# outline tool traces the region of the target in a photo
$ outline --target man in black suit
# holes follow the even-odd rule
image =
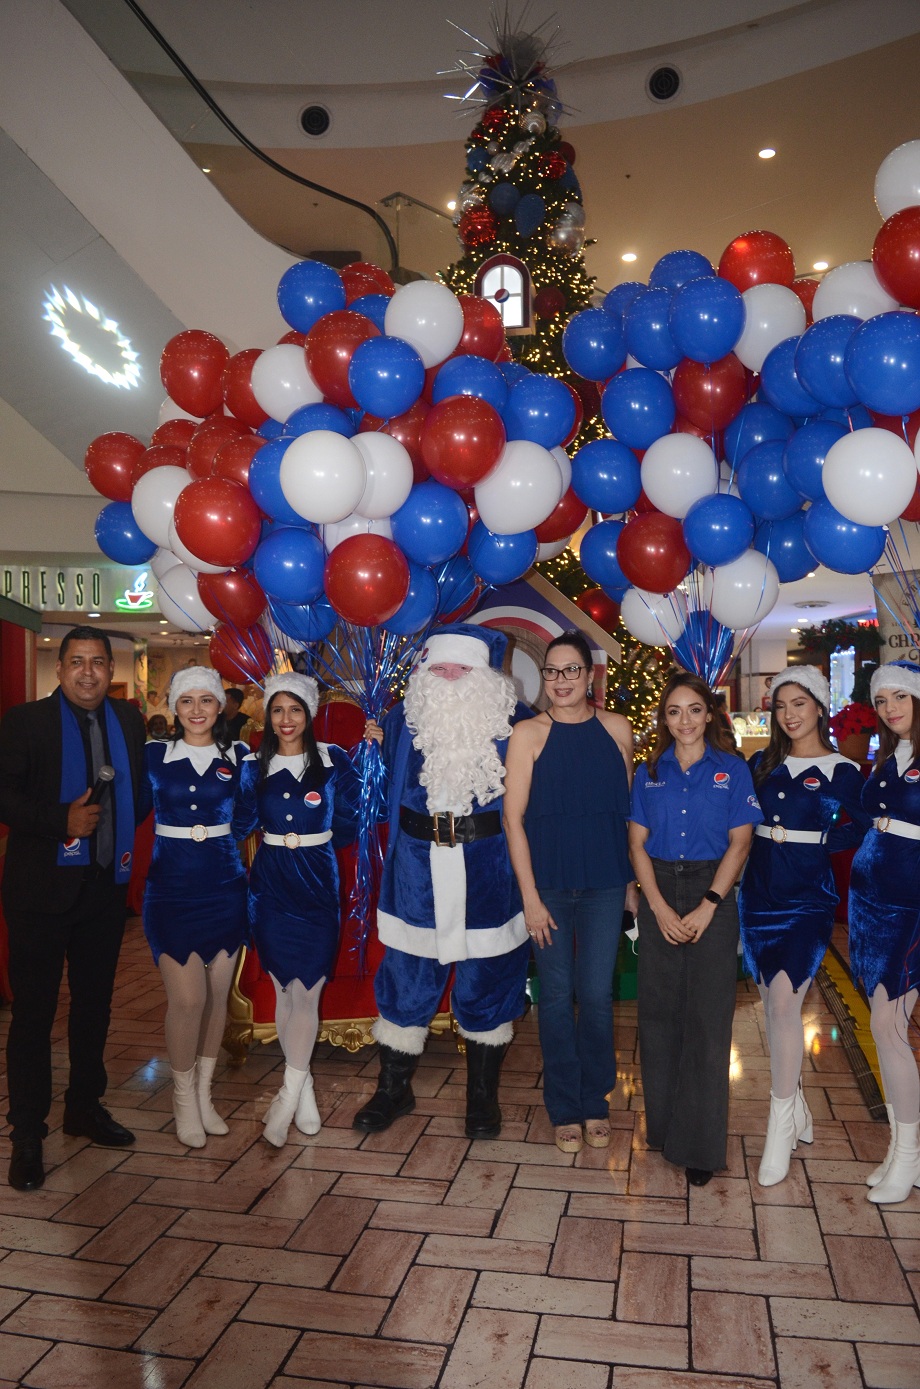
[[[71,996],[69,1019],[70,1078],[65,1097],[63,1131],[109,1147],[131,1144],[135,1136],[116,1122],[100,1102],[108,1083],[103,1059],[116,967],[124,929],[126,896],[145,734],[141,713],[126,701],[106,698],[115,668],[109,638],[90,627],[77,627],[64,636],[57,665],[59,688],[50,697],[8,710],[0,724],[0,818],[10,829],[2,891],[3,905],[8,927],[13,1005],[7,1052],[12,1153],[8,1183],[25,1191],[43,1184],[42,1143],[52,1096],[50,1040],[65,959]],[[101,766],[115,767],[115,778],[96,805],[88,803]]]

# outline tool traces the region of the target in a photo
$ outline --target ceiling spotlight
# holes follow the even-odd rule
[[[50,286],[43,303],[43,319],[50,324],[50,336],[57,338],[61,347],[77,365],[107,384],[130,390],[140,384],[141,370],[138,354],[115,321],[93,303],[64,285],[60,288]],[[99,333],[108,335],[108,345],[118,351],[117,365],[120,369],[113,372],[94,359],[80,342],[91,343],[94,336],[98,339]]]
[[[791,627],[789,631],[793,634],[798,634],[801,630],[797,627]]]
[[[202,166],[202,172],[209,175],[212,171],[211,167]]]
[[[446,206],[449,211],[453,212],[457,207],[456,200],[452,199],[447,202]]]
[[[637,259],[637,254],[632,252],[626,252],[621,256],[621,260],[626,263],[634,263]]]
[[[102,613],[94,611],[95,612],[88,612],[87,615],[90,618],[99,618]]]
[[[813,269],[816,271],[826,271],[828,268],[829,262],[822,260],[813,264]]]
[[[43,639],[44,642],[49,643],[51,640],[51,638],[47,636],[46,635]]]
[[[160,619],[159,621],[159,625],[168,625],[168,620],[166,619]]]
[[[776,150],[771,147],[763,147],[758,153],[758,157],[763,160],[769,160],[776,156]]]
[[[812,579],[816,577],[816,571],[812,571],[806,574],[807,579]]]

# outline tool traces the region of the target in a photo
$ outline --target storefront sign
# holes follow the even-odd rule
[[[42,613],[51,614],[58,612],[115,613],[138,610],[147,612],[155,610],[155,600],[147,585],[149,573],[122,567],[90,566],[86,567],[22,566],[0,563],[0,596]]]
[[[873,577],[879,626],[881,662],[906,659],[916,662],[920,661],[920,635],[918,621],[920,573],[906,571],[903,577],[888,573],[875,573]],[[914,591],[910,598],[905,592],[905,583],[909,583]]]

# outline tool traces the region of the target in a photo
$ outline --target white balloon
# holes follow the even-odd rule
[[[842,314],[854,316],[864,320],[899,308],[898,301],[888,294],[879,282],[871,261],[858,261],[837,266],[826,274],[815,293],[812,306],[812,315],[815,322],[827,317]]]
[[[329,554],[343,541],[355,535],[368,534],[379,535],[392,540],[392,531],[389,518],[370,519],[355,512],[339,521],[322,526],[322,537],[326,549]]]
[[[646,495],[655,507],[669,516],[683,519],[696,501],[713,494],[718,490],[718,467],[712,448],[703,440],[691,434],[676,433],[664,436],[653,442],[645,453],[641,466],[641,481]]]
[[[263,351],[253,364],[251,376],[251,387],[258,404],[271,418],[283,422],[297,409],[304,405],[322,402],[322,392],[313,379],[308,369],[303,349],[295,344],[281,344]]]
[[[729,564],[713,569],[709,605],[712,617],[724,626],[737,631],[758,624],[774,608],[779,592],[779,580],[774,564],[759,552],[751,549]]]
[[[137,524],[145,535],[161,548],[170,549],[169,529],[177,499],[182,490],[194,480],[186,469],[170,465],[166,465],[151,470],[141,476],[134,486],[131,499],[132,513]]]
[[[507,443],[496,467],[490,475],[474,489],[475,502],[483,524],[495,534],[513,534],[536,527],[549,516],[563,496],[562,478],[558,464],[548,450],[530,441],[520,440]]]
[[[572,535],[561,540],[554,542],[542,542],[538,544],[538,548],[536,560],[537,563],[549,560],[558,557],[565,550],[572,540]]]
[[[183,630],[191,632],[203,632],[212,628],[216,620],[204,605],[198,590],[196,574],[184,563],[180,563],[169,570],[159,582],[157,597],[161,613],[169,622]]]
[[[785,286],[769,283],[759,283],[743,292],[746,317],[744,328],[733,352],[747,368],[753,371],[760,371],[764,361],[771,350],[787,338],[799,335],[805,330],[807,319],[805,308],[797,294]]]
[[[188,419],[200,424],[202,417],[196,417],[185,411],[171,399],[168,395],[160,406],[158,414],[158,426],[172,419]]]
[[[390,299],[385,312],[384,329],[386,335],[401,338],[410,344],[419,353],[426,369],[444,361],[457,346],[462,336],[464,323],[462,308],[457,298],[448,287],[435,281],[419,280],[399,287]]]
[[[920,139],[915,139],[899,145],[887,155],[878,169],[875,181],[875,200],[882,218],[886,220],[896,212],[910,206],[920,205]]]
[[[833,444],[827,453],[822,470],[822,480],[828,500],[848,520],[868,526],[885,525],[899,517],[912,499],[918,480],[918,469],[914,453],[905,441],[890,431],[878,428],[866,428],[847,433]]]
[[[340,521],[354,511],[366,488],[367,474],[362,454],[351,440],[331,430],[313,430],[292,440],[283,457],[280,468],[280,485],[285,498],[298,514],[318,525]]]
[[[156,552],[150,562],[150,569],[158,580],[170,569],[181,562],[177,556],[169,549],[161,547]]]
[[[170,522],[168,535],[170,550],[188,567],[196,573],[217,574],[226,573],[228,566],[216,566],[203,561],[184,545],[178,535],[173,517]]]
[[[408,452],[400,442],[384,432],[367,432],[356,434],[351,441],[364,459],[367,476],[367,482],[361,498],[355,510],[361,515],[373,519],[391,516],[408,498],[414,479],[412,460]]]
[[[550,450],[553,457],[559,467],[563,482],[563,496],[568,490],[571,485],[572,475],[572,463],[570,458],[564,447],[560,445]]]
[[[626,591],[621,602],[621,620],[633,636],[647,645],[660,646],[678,641],[686,625],[688,611],[686,597],[677,589],[668,594],[658,594],[637,588],[631,588]]]

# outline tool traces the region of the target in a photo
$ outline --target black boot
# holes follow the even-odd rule
[[[467,1071],[467,1107],[465,1127],[466,1137],[473,1139],[496,1139],[501,1132],[502,1116],[498,1101],[498,1088],[501,1065],[507,1049],[506,1044],[494,1046],[472,1041],[466,1038]]]
[[[419,1061],[419,1056],[401,1052],[381,1043],[379,1047],[380,1071],[377,1089],[374,1095],[353,1117],[353,1127],[366,1132],[379,1132],[388,1128],[396,1118],[409,1113],[415,1108],[415,1099],[411,1086],[411,1081]]]

